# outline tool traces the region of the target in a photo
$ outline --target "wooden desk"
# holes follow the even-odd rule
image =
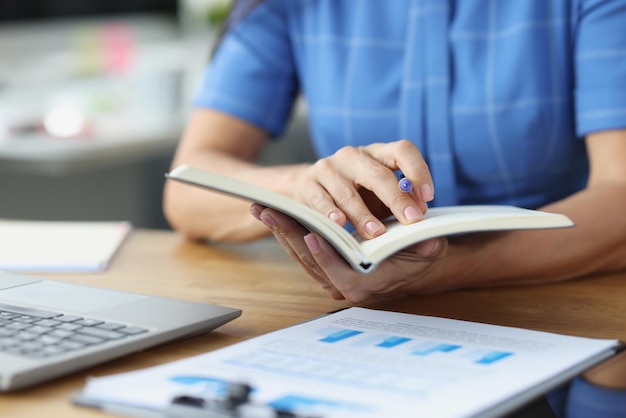
[[[155,365],[212,350],[315,317],[325,312],[347,306],[345,302],[331,300],[271,239],[248,245],[227,245],[211,246],[184,242],[172,231],[134,231],[106,273],[86,275],[45,275],[51,278],[137,292],[222,304],[244,309],[241,317],[211,333],[151,349],[20,392],[0,395],[0,417],[106,417],[101,412],[73,406],[69,401],[71,394],[82,389],[86,376],[111,374]],[[368,307],[521,327],[591,337],[626,339],[626,272],[553,285],[462,291],[436,295],[408,297],[400,300],[379,302],[363,305]]]

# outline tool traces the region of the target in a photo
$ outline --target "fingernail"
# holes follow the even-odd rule
[[[404,215],[407,220],[411,222],[417,221],[422,219],[423,215],[421,211],[417,208],[413,206],[408,206],[404,211]]]
[[[262,219],[260,217],[261,212],[254,206],[250,206],[249,209],[249,211],[252,215],[254,217],[258,220]]]
[[[335,222],[336,222],[341,219],[341,215],[339,213],[335,212],[331,212],[329,215],[329,218]]]
[[[305,245],[306,244],[308,248],[312,253],[316,253],[319,251],[320,247],[316,237],[312,234],[308,234],[304,236]]]
[[[370,221],[366,223],[365,228],[367,233],[371,236],[375,236],[382,228],[379,224],[373,221]]]
[[[264,212],[262,212],[260,216],[261,221],[267,226],[271,228],[274,228],[278,225],[277,224],[274,218]]]
[[[434,192],[432,188],[429,184],[426,183],[421,186],[421,194],[422,198],[425,202],[429,202],[433,200],[434,198]]]

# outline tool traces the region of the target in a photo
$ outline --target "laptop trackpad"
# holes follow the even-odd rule
[[[40,308],[46,308],[63,312],[71,311],[79,313],[86,313],[144,299],[148,296],[130,294],[97,288],[93,288],[61,283],[41,281],[30,285],[21,286],[0,291],[0,298],[3,302],[20,304]]]

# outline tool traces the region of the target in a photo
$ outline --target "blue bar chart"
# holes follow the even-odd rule
[[[475,347],[470,347],[459,344],[434,340],[421,340],[403,336],[378,333],[374,334],[348,328],[336,328],[332,327],[318,330],[317,334],[321,336],[318,341],[330,344],[345,343],[353,348],[362,349],[375,348],[392,349],[396,350],[401,349],[405,350],[408,356],[422,358],[437,358],[437,356],[454,354],[462,362],[469,364],[488,366],[512,356],[514,352],[482,349]]]

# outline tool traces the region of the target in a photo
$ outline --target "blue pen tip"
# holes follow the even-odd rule
[[[398,185],[399,189],[403,192],[411,192],[413,188],[412,183],[409,179],[405,178],[403,178],[399,180]]]

